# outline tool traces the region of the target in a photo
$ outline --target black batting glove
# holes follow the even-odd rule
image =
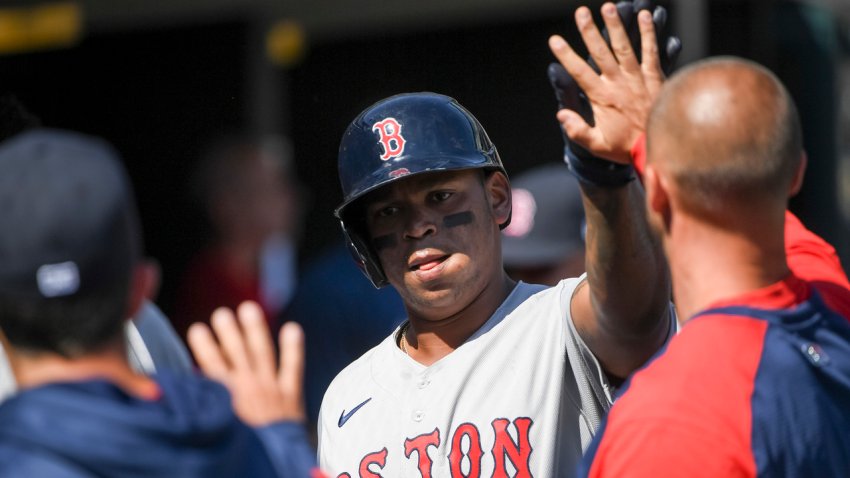
[[[562,128],[564,143],[564,159],[570,169],[580,182],[600,187],[613,188],[623,186],[636,177],[632,166],[615,163],[595,156],[579,145],[571,141]],[[553,62],[548,67],[547,74],[557,100],[559,109],[567,108],[577,112],[591,126],[595,125],[592,108],[584,93],[561,64]],[[661,66],[666,76],[669,74],[681,50],[682,44],[678,37],[669,35],[666,28],[667,14],[665,7],[657,6],[653,11],[653,20],[658,43]],[[653,7],[651,0],[619,1],[616,6],[634,52],[641,62],[640,32],[637,22],[637,14],[642,10],[649,10]],[[588,64],[599,74],[599,69],[591,57],[587,57]],[[603,28],[601,35],[610,46],[610,41],[607,28]]]

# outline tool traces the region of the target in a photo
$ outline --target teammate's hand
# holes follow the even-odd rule
[[[599,73],[576,53],[560,35],[552,36],[549,41],[550,48],[580,89],[584,91],[592,111],[591,125],[577,110],[563,109],[558,112],[558,118],[569,138],[589,151],[593,155],[624,164],[630,164],[630,150],[638,136],[644,131],[646,120],[653,102],[663,82],[664,74],[661,68],[652,14],[646,10],[639,11],[638,18],[642,58],[639,60],[632,46],[615,4],[609,2],[602,6],[602,14],[610,41],[610,48],[594,23],[588,7],[579,7],[575,16],[580,33],[594,63],[598,65]]]
[[[236,413],[244,422],[252,426],[260,426],[283,420],[303,421],[305,417],[302,388],[304,357],[303,333],[299,325],[293,322],[287,323],[282,327],[279,337],[280,355],[279,369],[275,363],[274,349],[262,310],[255,302],[246,301],[237,308],[238,322],[231,309],[219,308],[212,314],[211,321],[213,332],[204,324],[197,323],[192,325],[188,332],[188,342],[195,358],[203,372],[210,378],[224,384],[231,393],[233,406]]]

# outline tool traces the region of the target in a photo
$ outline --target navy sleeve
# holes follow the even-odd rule
[[[292,421],[281,421],[255,429],[269,456],[280,478],[308,478],[314,476],[318,469],[315,450],[309,445],[306,430],[302,424]]]

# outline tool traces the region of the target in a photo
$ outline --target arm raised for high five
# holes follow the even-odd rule
[[[233,409],[239,418],[254,429],[278,475],[282,477],[292,476],[320,478],[326,476],[317,468],[314,450],[309,444],[303,423],[305,416],[302,392],[304,362],[303,335],[300,326],[294,323],[284,324],[279,335],[279,367],[276,363],[273,344],[262,310],[257,303],[246,301],[237,308],[236,313],[226,308],[217,309],[211,317],[212,331],[204,324],[199,323],[191,325],[188,335],[189,345],[202,371],[210,378],[223,384],[231,392]]]
[[[279,368],[275,361],[273,344],[261,308],[255,302],[245,301],[237,308],[236,316],[228,308],[218,308],[211,316],[212,332],[204,323],[193,324],[188,333],[189,345],[202,371],[210,378],[223,384],[231,392],[234,411],[247,424],[257,427],[284,420],[302,422],[305,418],[302,389],[303,377],[303,333],[296,323],[287,323],[282,327],[279,337],[280,351]]]
[[[610,376],[625,378],[654,354],[664,342],[670,331],[672,321],[669,314],[670,285],[666,263],[659,242],[650,234],[645,216],[643,189],[636,180],[617,187],[601,187],[582,182],[583,199],[587,220],[587,284],[578,289],[571,303],[572,316],[577,330]],[[582,7],[576,11],[576,23],[589,53],[600,70],[599,74],[559,36],[550,38],[550,47],[558,59],[584,91],[593,110],[594,126],[590,126],[576,111],[562,110],[557,113],[568,136],[595,156],[628,165],[630,148],[643,129],[651,104],[663,80],[651,16],[647,10],[639,13],[639,21],[643,50],[641,63],[633,51],[614,4],[606,3],[601,9],[611,44],[610,48],[594,23],[589,9]]]

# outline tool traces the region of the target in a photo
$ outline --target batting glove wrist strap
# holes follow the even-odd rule
[[[583,184],[601,188],[611,189],[623,187],[636,178],[635,169],[630,165],[620,164],[593,156],[585,151],[586,154],[577,154],[572,150],[576,145],[571,148],[567,145],[564,150],[564,159],[573,175]]]

